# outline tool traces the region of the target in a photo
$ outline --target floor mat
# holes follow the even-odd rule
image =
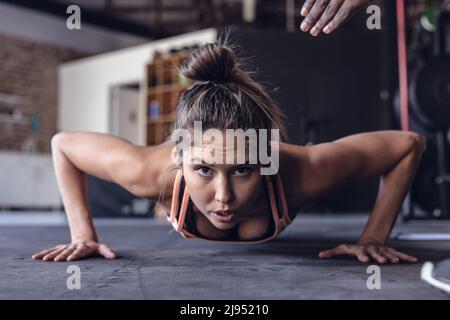
[[[187,240],[171,230],[169,225],[161,222],[117,221],[113,224],[98,223],[98,232],[101,241],[109,245],[120,254],[121,258],[112,261],[96,258],[73,262],[51,262],[35,261],[31,259],[32,253],[69,240],[67,226],[0,226],[0,299],[265,299],[448,299],[448,295],[430,286],[419,278],[421,267],[424,261],[441,261],[449,255],[449,242],[441,241],[428,242],[392,241],[391,246],[419,257],[421,262],[416,264],[380,265],[381,290],[369,290],[367,284],[369,276],[368,266],[375,263],[363,264],[348,256],[330,260],[322,260],[318,258],[319,251],[344,243],[355,243],[367,217],[355,216],[306,216],[300,215],[279,238],[265,244],[251,245],[216,244],[200,240]],[[443,222],[437,224],[412,224],[397,226],[394,232],[445,232],[450,230]],[[73,274],[68,272],[68,266],[79,266],[81,289],[68,289],[68,280]]]

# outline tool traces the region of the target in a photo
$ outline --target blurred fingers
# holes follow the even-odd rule
[[[398,258],[387,250],[389,249],[385,247],[380,249],[380,253],[388,259],[391,263],[395,264],[399,263],[399,258]]]
[[[45,255],[42,259],[42,260],[47,261],[53,261],[53,259],[57,256],[63,251],[67,248],[66,247],[62,247],[57,249],[56,249],[49,253]]]
[[[47,254],[61,247],[59,246],[55,246],[55,247],[41,251],[33,255],[32,256],[33,259],[40,259],[42,258]]]
[[[373,245],[369,245],[366,250],[373,260],[381,264],[385,264],[387,261],[387,259],[382,255],[377,247]]]
[[[323,30],[326,25],[332,20],[340,8],[344,0],[334,0],[329,3],[326,9],[323,13],[320,18],[311,30],[312,36],[316,36],[322,31],[326,32]]]
[[[109,259],[114,259],[117,257],[116,253],[112,251],[109,247],[103,244],[100,244],[98,250],[99,254],[100,254],[106,258]]]
[[[360,262],[362,262],[366,263],[370,261],[370,259],[365,248],[363,247],[359,247],[356,251],[356,256]]]
[[[54,261],[65,261],[70,254],[75,250],[75,246],[71,246],[65,249],[58,255],[54,258]]]
[[[300,15],[304,17],[307,16],[314,4],[316,0],[306,0],[303,6],[302,7]]]
[[[353,7],[347,4],[350,2],[346,1],[348,2],[344,2],[332,19],[323,29],[324,33],[330,33],[334,31],[347,20],[350,16],[351,12],[353,9]]]
[[[311,31],[311,33],[315,32],[315,30],[311,30],[327,7],[330,1],[331,0],[317,0],[314,4],[307,16],[306,16],[302,22],[300,27],[302,31],[307,32]]]
[[[338,255],[346,254],[350,252],[349,246],[344,244],[332,249],[326,250],[319,253],[319,257],[322,258],[329,258]]]
[[[388,252],[399,258],[401,260],[406,261],[412,263],[418,262],[418,258],[417,258],[413,256],[408,255],[398,251],[392,248],[387,248]]]
[[[79,259],[85,257],[93,252],[92,249],[91,249],[87,247],[81,247],[76,249],[67,257],[67,261],[74,261]]]

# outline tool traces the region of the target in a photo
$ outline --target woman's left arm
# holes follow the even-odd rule
[[[360,239],[356,245],[343,245],[320,253],[320,258],[327,258],[338,255],[345,254],[355,255],[361,262],[367,262],[372,259],[380,263],[385,263],[389,261],[396,263],[402,260],[416,263],[417,259],[385,246],[385,242],[388,238],[394,225],[403,202],[416,173],[422,155],[425,149],[425,140],[423,136],[414,132],[392,131],[380,131],[353,135],[331,142],[314,146],[309,151],[311,167],[316,173],[316,188],[322,192],[340,185],[357,180],[374,176],[381,176],[378,195],[372,212]]]

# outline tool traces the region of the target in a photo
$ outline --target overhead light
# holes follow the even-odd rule
[[[251,23],[255,21],[256,17],[256,12],[257,0],[243,0],[242,3],[242,10],[243,20],[247,23]]]

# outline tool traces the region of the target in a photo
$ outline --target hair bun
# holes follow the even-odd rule
[[[180,74],[187,78],[196,81],[204,81],[227,82],[232,81],[234,76],[236,64],[236,59],[232,50],[219,43],[210,43],[195,49],[184,65],[180,68]]]

